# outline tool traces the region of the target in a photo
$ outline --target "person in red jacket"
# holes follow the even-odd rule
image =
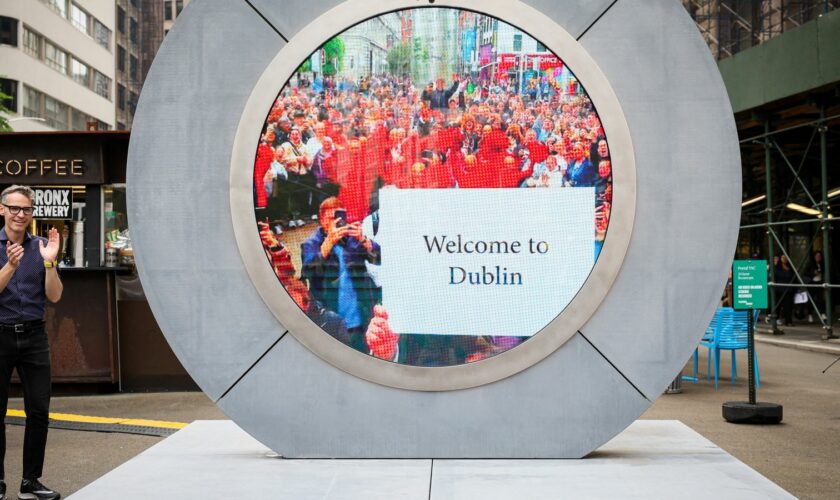
[[[275,139],[275,135],[273,129],[269,127],[262,136],[257,152],[254,169],[254,179],[255,205],[257,209],[264,209],[268,206],[267,193],[265,187],[267,173],[270,169],[275,153],[272,145]]]

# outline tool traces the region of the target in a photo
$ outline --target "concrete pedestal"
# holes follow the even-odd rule
[[[384,500],[471,499],[494,500],[498,499],[619,498],[786,499],[794,497],[766,478],[733,457],[679,421],[639,420],[587,458],[578,460],[366,460],[282,459],[252,438],[230,421],[203,421],[195,422],[69,497],[75,500],[173,498],[235,498]]]

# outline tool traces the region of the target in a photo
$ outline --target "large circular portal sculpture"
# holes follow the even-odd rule
[[[244,429],[286,457],[580,457],[605,442],[643,412],[685,362],[714,310],[735,240],[740,192],[737,140],[726,93],[704,44],[678,2],[528,2],[489,0],[475,6],[443,0],[431,4],[416,1],[232,2],[210,0],[191,4],[160,50],[141,97],[129,152],[130,214],[139,270],[151,306],[174,351],[205,392]],[[509,431],[487,433],[505,423]]]

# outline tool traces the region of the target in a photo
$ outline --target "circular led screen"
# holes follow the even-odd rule
[[[265,121],[253,165],[254,208],[259,236],[276,277],[298,306],[320,328],[349,347],[387,361],[423,367],[460,365],[488,358],[524,343],[559,315],[580,290],[596,263],[608,228],[612,198],[612,169],[608,142],[593,103],[564,60],[528,34],[493,17],[459,9],[415,8],[380,15],[354,26],[326,41],[283,83]],[[503,43],[484,35],[496,32]]]

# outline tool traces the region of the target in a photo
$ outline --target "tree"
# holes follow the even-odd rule
[[[323,61],[323,75],[330,76],[334,75],[343,69],[343,60],[345,52],[345,46],[343,41],[338,37],[334,37],[324,44],[323,48],[325,56],[325,61]]]
[[[297,70],[298,73],[302,73],[311,72],[312,70],[311,62],[311,58],[307,58],[300,66]]]
[[[13,131],[13,130],[6,116],[3,115],[9,115],[13,112],[5,106],[6,102],[11,101],[11,96],[8,95],[0,91],[0,132],[9,132]]]
[[[406,42],[401,42],[393,47],[387,54],[387,61],[390,73],[396,76],[403,76],[410,73],[413,54],[413,48]]]

